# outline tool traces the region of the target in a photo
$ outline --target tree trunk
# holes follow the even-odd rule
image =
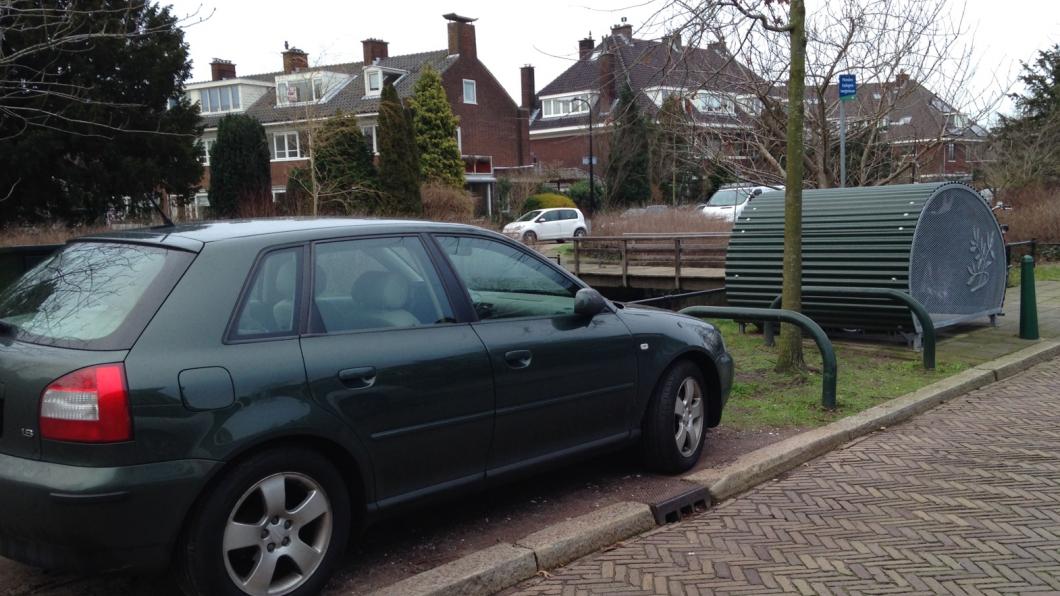
[[[791,44],[791,56],[788,92],[789,96],[787,136],[787,150],[785,205],[785,242],[783,266],[782,308],[801,312],[802,258],[802,189],[803,179],[805,56],[807,43],[805,25],[805,8],[803,0],[791,0],[790,8]],[[785,323],[782,327],[776,371],[781,372],[805,370],[800,328]]]

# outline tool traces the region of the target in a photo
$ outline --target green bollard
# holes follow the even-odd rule
[[[1021,287],[1020,310],[1020,328],[1019,337],[1022,339],[1035,340],[1039,339],[1038,318],[1034,278],[1034,260],[1032,256],[1026,254],[1021,260]]]

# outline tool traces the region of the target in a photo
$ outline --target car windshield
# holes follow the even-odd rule
[[[717,191],[706,204],[711,207],[740,205],[748,199],[748,192],[744,189],[729,189]]]
[[[26,342],[86,349],[128,349],[193,257],[189,253],[152,246],[112,243],[82,242],[69,245],[25,274],[16,282],[0,293],[0,318],[9,335]]]
[[[525,214],[516,220],[518,222],[532,221],[542,214],[543,210],[535,210]]]

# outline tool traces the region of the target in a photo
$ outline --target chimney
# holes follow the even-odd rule
[[[594,86],[598,89],[600,96],[598,103],[598,108],[601,112],[606,111],[610,111],[612,104],[616,97],[614,65],[615,65],[615,56],[612,50],[608,49],[600,55],[598,60],[599,66],[599,74]]]
[[[386,59],[388,56],[388,42],[379,39],[369,38],[362,41],[363,57],[364,65],[369,65],[378,60]]]
[[[904,87],[910,79],[910,77],[907,72],[903,69],[896,75],[895,86],[899,88]]]
[[[307,53],[295,47],[291,47],[282,53],[283,59],[283,69],[285,73],[292,73],[307,69],[309,66]]]
[[[211,80],[217,81],[237,78],[236,71],[236,66],[231,61],[218,58],[214,58],[210,63],[211,69]]]
[[[449,21],[448,28],[448,50],[450,55],[458,54],[463,58],[477,59],[475,27],[472,23],[477,19],[461,16],[454,13],[450,13],[442,16]]]
[[[681,35],[680,31],[675,30],[663,38],[664,43],[674,50],[680,50],[682,47],[682,42]]]
[[[715,51],[724,56],[728,56],[727,44],[724,40],[720,40],[716,42],[712,42],[708,43],[708,49]]]
[[[579,40],[579,60],[585,60],[590,57],[595,46],[594,40],[591,35],[583,39]]]
[[[536,104],[535,83],[535,68],[531,65],[525,65],[520,69],[521,79],[521,105],[520,107],[532,112]]]
[[[633,35],[632,25],[627,23],[625,17],[622,17],[621,24],[612,26],[611,31],[612,36],[617,36],[622,37],[625,42],[629,42],[632,41],[632,33]]]

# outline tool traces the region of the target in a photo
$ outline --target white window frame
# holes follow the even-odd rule
[[[458,146],[458,152],[462,153],[462,134],[461,127],[457,125],[456,130],[456,138]]]
[[[956,150],[956,143],[951,142],[945,144],[945,157],[947,162],[951,163],[957,161]]]
[[[590,92],[586,91],[575,94],[571,94],[541,98],[542,106],[542,118],[558,118],[583,115],[589,113],[589,107],[585,104],[587,102],[591,105],[595,103],[596,96]],[[576,99],[585,101],[574,101]]]
[[[274,187],[271,189],[272,199],[272,203],[277,203],[279,199],[278,200],[278,195],[283,194],[286,199],[287,187]]]
[[[714,114],[735,114],[735,102],[732,97],[724,93],[712,91],[699,91],[695,93],[692,103],[695,109],[701,113]],[[718,108],[716,109],[709,108],[706,102],[710,99],[717,100]]]
[[[373,155],[378,155],[378,125],[373,124],[371,125],[367,125],[361,126],[361,132],[366,137],[370,137],[371,141],[370,145]]]
[[[242,111],[241,102],[241,98],[242,94],[238,84],[231,84],[229,85],[206,87],[199,90],[200,97],[199,101],[200,111],[203,114],[216,114]],[[229,104],[228,109],[221,109],[221,93],[228,94]],[[217,109],[214,109],[213,100],[211,96],[211,92],[217,92]]]
[[[468,104],[473,104],[477,105],[477,84],[475,80],[467,79],[463,79],[462,91],[463,93],[463,103]],[[468,90],[472,90],[469,97]]]
[[[384,83],[384,78],[382,69],[377,68],[365,69],[365,95],[369,97],[375,97],[380,96]],[[376,88],[373,89],[372,84],[372,79],[376,77]]]
[[[301,150],[299,133],[295,131],[277,132],[272,134],[272,161],[290,161],[304,159]],[[280,157],[277,142],[279,138],[284,138],[285,142],[284,152],[284,156]],[[295,146],[294,152],[295,156],[291,157],[290,140],[293,136],[295,140],[294,144]]]
[[[209,155],[211,146],[216,143],[216,139],[202,139],[203,150],[203,154],[200,162],[205,166],[210,166],[210,159]]]

